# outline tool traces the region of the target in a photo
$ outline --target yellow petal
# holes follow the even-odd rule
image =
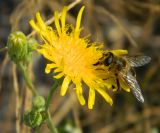
[[[85,100],[82,93],[83,93],[82,87],[80,83],[79,83],[77,84],[76,85],[76,91],[78,99],[81,105],[85,105]]]
[[[111,52],[117,56],[121,55],[125,55],[129,53],[127,52],[129,51],[120,49],[118,50],[113,50],[109,51]]]
[[[121,78],[120,80],[120,85],[122,89],[128,92],[130,92],[130,89],[126,83],[124,83],[124,82]]]
[[[116,91],[117,87],[117,84],[115,80],[115,78],[108,78],[106,81],[107,85],[105,86],[109,89],[113,89],[112,86],[113,85],[116,87],[114,88]]]
[[[59,35],[61,34],[61,30],[59,22],[59,16],[57,10],[54,14],[55,21],[55,25]]]
[[[44,29],[42,30],[46,29],[46,26],[43,20],[42,19],[42,18],[39,12],[36,13],[37,22],[40,28]]]
[[[51,69],[57,67],[56,64],[52,63],[51,64],[47,64],[46,68],[45,69],[45,73],[50,73]]]
[[[59,79],[63,77],[64,75],[64,73],[60,73],[55,76],[52,76],[56,79]]]
[[[65,95],[71,81],[71,80],[68,76],[66,77],[65,77],[62,84],[61,89],[60,95],[63,96]]]
[[[50,53],[49,51],[48,53],[48,49],[44,48],[41,48],[36,50],[46,58],[51,61],[55,62],[54,58],[53,57]],[[52,46],[52,48],[53,48],[53,47]]]
[[[55,39],[56,41],[57,37],[52,28],[53,27],[47,26],[47,30],[49,34],[48,33],[49,38],[48,36],[49,39],[48,39],[50,43],[50,46],[51,44],[54,48],[54,43],[53,43]]]
[[[55,69],[54,72],[57,73],[62,72],[62,69],[59,67]]]
[[[38,32],[40,32],[40,30],[33,20],[30,20],[29,23],[32,27],[32,28]]]
[[[67,7],[64,7],[62,12],[61,19],[62,31],[62,33],[65,29],[65,18],[66,20]]]
[[[79,32],[81,23],[82,14],[84,10],[84,5],[80,10],[77,17],[76,25],[75,32]]]
[[[97,89],[96,89],[107,102],[111,105],[113,104],[113,102],[111,98],[107,93],[107,91],[106,93],[103,89],[99,88]]]
[[[95,102],[95,90],[91,88],[90,87],[89,92],[88,104],[88,108],[91,109],[92,109]]]

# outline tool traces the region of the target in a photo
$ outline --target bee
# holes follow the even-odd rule
[[[120,81],[124,82],[131,90],[133,94],[136,98],[139,101],[143,103],[144,102],[144,98],[141,91],[140,87],[136,79],[136,74],[134,70],[135,67],[139,67],[144,65],[150,62],[151,58],[148,56],[140,55],[132,56],[124,55],[118,56],[111,52],[108,52],[103,55],[103,57],[95,64],[94,64],[95,66],[100,64],[108,67],[108,71],[110,71],[116,76],[114,76],[116,80],[115,80],[117,85],[117,89],[120,89]],[[112,88],[114,89],[114,87],[112,84]]]

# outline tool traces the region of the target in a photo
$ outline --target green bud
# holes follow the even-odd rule
[[[33,98],[33,105],[35,108],[39,108],[44,107],[45,103],[45,99],[41,96],[37,96]]]
[[[16,63],[20,61],[26,60],[24,59],[26,58],[28,51],[27,43],[27,39],[26,37],[22,32],[18,31],[17,31],[15,32],[14,32],[9,35],[7,43],[8,51],[10,58]]]
[[[40,126],[43,121],[43,119],[41,113],[35,110],[31,110],[33,111],[30,111],[26,113],[25,112],[24,119],[24,123],[28,126],[34,128]]]
[[[30,38],[27,40],[28,46],[28,51],[29,53],[34,51],[34,49],[35,51],[38,45],[39,47],[39,45],[35,39],[34,38]]]
[[[28,50],[28,54],[26,58],[26,62],[28,62],[29,63],[32,59],[33,50],[34,52],[36,50],[38,45],[39,45],[35,39],[33,38],[28,38],[27,40]]]

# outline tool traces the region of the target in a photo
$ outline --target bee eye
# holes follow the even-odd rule
[[[109,66],[112,62],[112,57],[109,57],[104,60],[104,64],[105,66]]]
[[[113,61],[113,55],[110,51],[108,54],[107,52],[106,59],[104,61],[104,65],[107,66],[109,66]]]

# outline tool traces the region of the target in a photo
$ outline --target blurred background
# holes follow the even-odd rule
[[[89,110],[86,105],[82,106],[78,103],[76,98],[72,93],[71,89],[64,98],[59,95],[59,88],[55,91],[50,108],[52,114],[52,118],[61,133],[160,133],[160,0],[0,0],[0,49],[6,46],[8,35],[12,32],[18,30],[22,31],[27,35],[31,34],[32,30],[28,23],[30,19],[35,17],[35,12],[40,11],[44,19],[47,20],[53,17],[53,12],[56,10],[61,11],[64,5],[69,5],[70,9],[67,16],[67,22],[70,23],[75,24],[76,16],[81,6],[85,4],[85,11],[83,15],[83,20],[82,25],[84,29],[82,35],[83,36],[90,35],[90,40],[104,43],[106,49],[127,49],[131,55],[138,54],[142,54],[150,56],[153,60],[145,66],[136,69],[137,75],[137,79],[142,89],[142,92],[145,99],[144,104],[139,103],[133,95],[133,94],[120,91],[113,95],[114,102],[113,106],[109,106],[97,93],[96,98],[96,102],[93,110]],[[0,133],[16,133],[18,128],[20,133],[34,133],[35,131],[30,129],[23,124],[23,117],[24,111],[31,108],[31,104],[32,94],[26,87],[21,75],[9,58],[6,51],[0,52]],[[49,90],[53,82],[52,75],[46,75],[44,71],[46,60],[42,57],[35,53],[33,60],[29,67],[31,72],[30,74],[40,94],[46,97]],[[50,133],[45,123],[41,128],[41,133]],[[18,120],[19,125],[16,124]],[[88,92],[86,91],[86,97]]]

